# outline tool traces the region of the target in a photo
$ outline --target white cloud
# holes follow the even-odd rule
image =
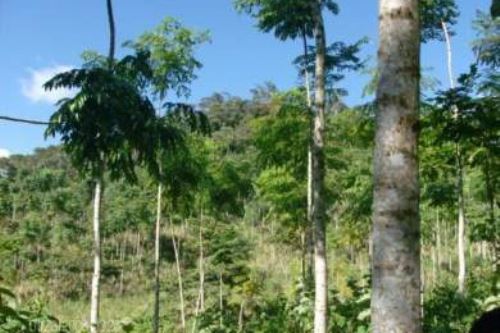
[[[0,148],[0,158],[9,157],[11,155],[10,151],[6,149]]]
[[[43,87],[43,84],[53,77],[56,74],[66,71],[71,70],[72,66],[60,65],[42,68],[36,70],[32,69],[29,70],[29,77],[21,80],[22,91],[23,95],[33,102],[43,102],[52,104],[65,97],[70,97],[74,95],[74,91],[67,89],[59,89],[50,91],[46,91]]]

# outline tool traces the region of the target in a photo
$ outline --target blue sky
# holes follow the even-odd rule
[[[106,53],[108,45],[105,0],[0,0],[0,39],[2,47],[0,54],[0,115],[46,120],[54,110],[53,102],[64,93],[45,94],[39,85],[55,71],[79,65],[81,51],[91,49]],[[302,51],[300,42],[280,42],[271,35],[259,32],[251,18],[236,13],[230,0],[115,0],[114,4],[118,43],[134,38],[157,24],[166,16],[176,17],[186,26],[200,30],[209,29],[212,36],[212,43],[202,46],[197,54],[204,66],[192,86],[192,94],[189,101],[195,103],[201,98],[216,92],[226,92],[241,96],[248,96],[250,89],[266,81],[272,81],[281,89],[286,89],[298,84],[297,73],[291,62]],[[338,0],[341,10],[340,16],[326,18],[327,42],[340,41],[353,42],[365,36],[371,41],[363,50],[364,57],[375,57],[377,38],[377,0]],[[474,37],[471,23],[478,9],[487,10],[491,0],[457,0],[461,13],[453,43],[455,73],[464,72],[473,59],[469,44]],[[56,140],[43,140],[44,127],[9,123],[0,121],[0,154],[10,153],[29,153],[35,148],[57,143]],[[422,48],[422,67],[433,69],[430,73],[446,85],[445,58],[444,44],[434,42]],[[350,94],[345,100],[350,105],[362,102],[361,92],[368,79],[366,75],[355,73],[348,76],[341,84]]]

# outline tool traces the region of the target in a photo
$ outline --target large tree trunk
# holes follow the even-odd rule
[[[99,331],[99,315],[100,293],[100,282],[101,262],[100,219],[100,214],[102,191],[101,192],[102,180],[98,178],[95,183],[93,215],[93,226],[94,242],[93,247],[94,267],[91,286],[91,300],[90,323],[90,333],[96,333]]]
[[[398,333],[421,332],[420,289],[420,227],[417,141],[419,129],[419,87],[420,53],[419,0],[380,0],[378,68],[380,75],[377,92],[376,134],[374,156],[373,246],[372,289],[372,324],[374,333]]]
[[[162,185],[159,183],[157,193],[157,209],[156,213],[155,234],[155,244],[154,267],[154,302],[153,325],[153,333],[159,333],[159,313],[160,291],[160,242],[161,220],[161,207],[162,189]]]
[[[324,143],[325,93],[325,68],[326,44],[324,26],[321,10],[321,1],[317,0],[314,5],[315,27],[314,31],[316,47],[315,90],[315,102],[313,126],[313,135],[311,151],[312,159],[311,167],[312,185],[312,208],[311,215],[314,227],[315,295],[314,322],[314,333],[326,333],[328,326],[328,275],[326,251],[326,236],[325,213],[323,199],[324,173],[324,153],[323,149]]]

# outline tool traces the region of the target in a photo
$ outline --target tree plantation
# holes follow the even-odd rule
[[[237,26],[244,23],[258,43],[267,43],[277,50],[253,50],[288,65],[294,81],[287,87],[264,80],[237,94],[221,91],[219,82],[230,77],[224,64],[236,51],[219,46],[218,34],[192,25],[202,10],[194,6],[188,19],[163,11],[161,20],[150,19],[140,34],[128,39],[129,29],[147,18],[139,12],[133,22],[119,19],[132,3],[108,0],[94,0],[101,25],[78,28],[78,34],[96,30],[103,51],[88,49],[83,37],[72,34],[72,41],[82,39],[78,64],[34,73],[34,87],[23,81],[23,94],[30,99],[50,101],[49,117],[0,111],[0,128],[24,139],[0,141],[12,154],[0,152],[0,333],[275,333],[449,333],[500,333],[500,128],[500,1],[482,0],[476,5],[464,0],[378,0],[378,11],[361,11],[362,3],[330,0],[238,0],[213,2],[226,39],[236,44]],[[367,37],[353,30],[349,40],[343,40],[330,25],[359,9],[361,14],[348,20],[363,20],[365,14],[378,23],[378,31]],[[211,93],[202,95],[196,91],[207,63],[220,63],[214,82],[203,81]],[[240,60],[238,80],[246,80],[261,67]],[[437,61],[442,78],[425,66],[429,58]],[[459,34],[467,35],[467,47],[454,48]],[[76,11],[87,3],[77,1],[62,5]],[[218,50],[216,59],[209,58],[203,50],[212,47]],[[364,96],[351,103],[349,97],[362,91]],[[61,57],[65,45],[49,52]],[[55,20],[59,30],[69,29]],[[8,7],[23,10],[7,1]],[[294,49],[293,54],[276,52]],[[460,21],[464,14],[472,21]]]

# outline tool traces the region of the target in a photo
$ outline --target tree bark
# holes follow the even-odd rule
[[[203,235],[203,212],[200,213],[199,237],[199,301],[199,308],[202,313],[205,309],[205,279],[204,262],[204,258]]]
[[[466,266],[466,250],[465,229],[466,227],[464,195],[463,190],[463,181],[464,177],[463,164],[463,159],[462,159],[460,146],[457,142],[456,146],[457,180],[458,202],[458,233],[457,237],[458,245],[457,249],[458,253],[458,262],[459,266],[458,273],[458,289],[460,293],[465,293]]]
[[[448,78],[451,90],[455,87],[455,82],[453,74],[452,56],[451,41],[450,35],[448,30],[447,27],[446,22],[442,21],[441,20],[441,25],[445,39],[447,55],[447,62]]]
[[[305,234],[307,241],[308,267],[307,271],[309,276],[303,275],[304,279],[307,277],[312,278],[313,258],[313,243],[312,239],[313,237],[312,206],[313,186],[312,167],[313,121],[310,114],[308,117],[309,121],[309,133],[307,171],[307,222]],[[310,87],[310,82],[309,73],[307,69],[308,50],[307,37],[304,29],[302,34],[304,63],[304,83],[306,91],[306,100],[309,108],[308,113],[309,113],[312,106]]]
[[[120,296],[122,296],[124,292],[124,282],[125,262],[125,246],[118,246],[118,251],[120,251],[120,255],[121,267],[120,275],[119,292]]]
[[[324,148],[325,88],[325,68],[326,46],[324,24],[321,9],[321,1],[317,0],[314,4],[314,18],[315,26],[314,31],[316,47],[315,78],[315,93],[313,127],[313,133],[311,152],[312,204],[311,215],[314,228],[314,254],[315,278],[314,333],[326,333],[328,326],[328,276],[326,246],[326,236],[325,213],[323,199],[324,175]]]
[[[419,97],[420,47],[419,0],[380,0],[378,68],[380,75],[377,91],[377,105],[374,159],[373,246],[372,289],[372,299],[371,304],[373,333],[418,333],[422,332],[421,323],[420,288],[420,227],[417,141],[419,129]]]
[[[460,143],[456,141],[455,146],[456,171],[457,175],[456,183],[458,196],[457,200],[458,208],[458,236],[457,234],[458,242],[457,251],[459,268],[458,269],[458,288],[460,293],[465,293],[466,265],[466,243],[465,236],[466,230],[465,204],[463,190],[463,186],[464,174],[462,153]],[[441,21],[442,28],[445,38],[447,53],[447,63],[449,84],[451,89],[455,89],[455,82],[453,74],[451,40],[450,35],[445,22]],[[457,107],[453,105],[452,109],[455,121],[458,121],[459,115],[459,111]]]
[[[97,179],[95,182],[93,214],[93,226],[94,242],[93,247],[94,267],[91,286],[91,300],[90,323],[90,333],[98,333],[99,329],[99,316],[100,294],[100,283],[101,261],[101,252],[100,229],[100,215],[102,191],[101,192],[102,183],[102,179]]]
[[[112,68],[114,60],[115,50],[115,24],[113,12],[112,0],[106,0],[107,7],[107,11],[109,28],[110,36],[109,53],[108,57],[109,67]]]
[[[304,76],[304,83],[306,91],[306,100],[309,108],[312,106],[311,94],[310,89],[310,82],[309,73],[307,69],[308,50],[307,37],[305,30],[303,30],[302,35],[303,48],[304,64],[303,68]]]
[[[182,274],[180,265],[179,252],[178,246],[176,241],[175,238],[172,225],[171,224],[172,236],[172,241],[173,245],[176,264],[177,275],[178,277],[179,298],[180,302],[181,320],[181,326],[183,331],[184,331],[186,326],[185,311],[184,303],[183,290],[183,285]]]
[[[244,318],[244,305],[245,301],[243,299],[240,304],[240,309],[238,319],[238,332],[243,332]]]
[[[219,306],[220,314],[219,323],[221,330],[223,326],[224,309],[223,308],[223,283],[222,272],[219,272]]]
[[[441,234],[442,230],[441,227],[440,214],[439,207],[436,212],[436,242],[437,262],[438,266],[437,267],[437,278],[439,281],[440,272],[443,259],[442,250],[441,238],[442,238]]]
[[[162,187],[161,183],[159,183],[157,191],[157,204],[155,230],[155,238],[154,271],[154,302],[153,325],[153,333],[159,333],[159,314],[160,292],[160,242],[161,220],[161,209]]]

